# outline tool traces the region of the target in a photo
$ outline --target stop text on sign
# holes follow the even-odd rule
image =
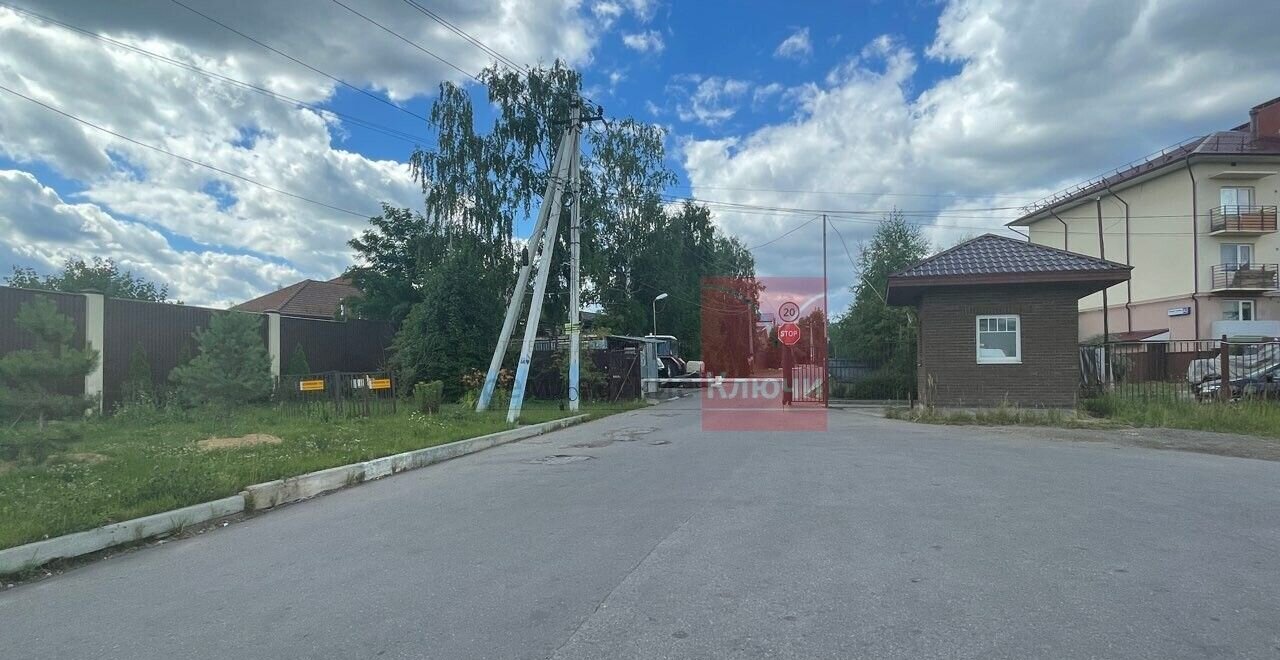
[[[781,343],[788,346],[794,346],[799,342],[801,334],[800,328],[795,323],[786,323],[778,328],[778,338]]]

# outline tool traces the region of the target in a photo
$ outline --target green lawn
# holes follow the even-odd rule
[[[374,417],[330,420],[286,415],[263,405],[218,415],[192,411],[160,415],[147,421],[109,418],[84,423],[84,437],[38,465],[0,463],[0,549],[233,495],[248,485],[459,440],[507,429],[505,410],[479,414],[450,405],[434,416],[414,412],[404,405],[398,413]],[[271,434],[282,439],[283,443],[205,451],[197,447],[198,440],[241,436],[253,433]],[[533,402],[524,407],[521,422],[528,425],[571,415],[553,403]],[[584,404],[582,412],[597,417],[644,405],[642,404]],[[22,427],[4,432],[22,433]]]

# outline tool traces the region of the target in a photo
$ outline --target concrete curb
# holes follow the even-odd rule
[[[152,515],[11,548],[0,550],[0,575],[14,573],[39,566],[53,560],[77,557],[111,547],[170,533],[192,525],[241,512],[246,506],[242,495],[229,497]]]
[[[586,415],[579,415],[540,424],[527,426],[413,451],[402,453],[279,480],[249,486],[241,494],[245,499],[245,510],[257,511],[310,498],[324,493],[440,462],[503,444],[532,437],[579,423],[586,419]]]
[[[522,427],[288,478],[249,486],[238,495],[11,548],[0,550],[0,575],[6,575],[37,567],[54,560],[74,558],[123,544],[132,543],[175,532],[185,527],[246,511],[260,511],[405,471],[423,467],[500,445],[532,437],[578,424],[586,420],[587,415],[583,414]]]

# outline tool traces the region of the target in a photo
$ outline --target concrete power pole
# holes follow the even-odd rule
[[[561,197],[568,177],[568,164],[573,144],[571,132],[566,130],[561,140],[549,177],[538,216],[524,252],[527,256],[520,266],[516,285],[507,308],[501,332],[486,375],[486,379],[476,406],[478,412],[485,411],[490,404],[502,363],[513,333],[517,317],[522,308],[531,273],[536,266],[541,288],[537,288],[531,307],[521,354],[522,363],[518,368],[518,388],[522,399],[530,352],[545,289],[546,274],[550,267],[551,254],[555,243],[555,228],[560,212]],[[520,407],[513,392],[512,402],[517,418]],[[552,228],[547,231],[548,223]]]
[[[570,352],[568,382],[569,410],[578,411],[581,397],[580,380],[580,351],[581,329],[580,300],[580,238],[581,184],[581,103],[575,96],[570,111],[570,130],[573,136],[573,143],[570,168],[570,192],[571,196],[570,217],[570,302],[569,324]]]
[[[527,318],[507,419],[513,424],[520,416],[540,316],[557,236],[557,230],[565,195],[569,195],[570,227],[570,304],[568,330],[570,338],[569,393],[570,410],[578,410],[581,398],[580,381],[581,304],[580,295],[581,161],[581,132],[584,121],[602,120],[602,114],[582,118],[582,101],[575,95],[571,101],[569,123],[562,136],[533,232],[530,237],[526,251],[529,256],[520,267],[515,290],[508,305],[501,333],[490,363],[476,409],[483,412],[490,404],[504,356],[509,345],[531,275],[534,279],[534,290]]]

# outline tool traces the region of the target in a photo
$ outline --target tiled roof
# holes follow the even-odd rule
[[[232,309],[255,312],[277,311],[286,316],[295,316],[330,319],[336,317],[341,301],[361,296],[360,290],[350,284],[349,280],[340,277],[326,282],[311,280],[305,280],[238,305]]]
[[[985,234],[944,251],[893,275],[893,279],[928,278],[962,278],[980,276],[1044,273],[1063,273],[1089,271],[1103,272],[1120,270],[1128,271],[1131,267],[1101,259],[994,234]]]

